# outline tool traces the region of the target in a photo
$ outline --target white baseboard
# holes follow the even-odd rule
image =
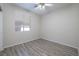
[[[45,38],[41,38],[52,42],[53,42],[63,45],[68,46],[73,48],[78,49],[77,47],[67,44],[58,42],[57,41],[49,40]]]
[[[30,41],[21,42],[15,43],[11,45],[6,45],[3,47],[4,49],[7,48],[17,45],[29,42],[35,40],[39,39],[37,37],[36,39],[28,40]]]
[[[79,47],[78,49],[78,57],[79,55]]]

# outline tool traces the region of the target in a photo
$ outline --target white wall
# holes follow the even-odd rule
[[[0,10],[0,51],[3,50],[3,23],[2,12]]]
[[[14,5],[8,4],[3,4],[3,11],[4,19],[3,23],[4,35],[4,42],[3,40],[4,44],[4,48],[19,44],[34,40],[39,38],[39,30],[40,32],[39,28],[40,24],[39,26],[40,22],[40,20],[38,19],[40,19],[38,15],[32,13],[25,10]],[[31,31],[27,32],[15,32],[15,21],[18,20],[27,21],[25,20],[29,19],[29,16],[31,16]]]
[[[78,19],[79,21],[79,8],[78,10],[79,6],[79,3],[78,5],[76,4],[73,5],[65,8],[58,9],[60,10],[53,11],[53,12],[49,14],[44,16],[41,21],[42,22],[42,26],[41,33],[42,31],[41,37],[44,39],[55,42],[69,46],[77,48],[78,46],[77,45],[79,44],[78,39],[79,41],[78,36],[79,29],[78,31],[79,26],[78,22],[79,23]]]

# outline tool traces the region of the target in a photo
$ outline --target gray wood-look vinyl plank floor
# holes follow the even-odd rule
[[[27,43],[21,44],[11,47],[7,48],[0,52],[0,56],[77,56],[78,54],[78,53],[77,49],[63,45],[53,42],[48,41],[43,39],[39,39],[37,40],[31,41]]]

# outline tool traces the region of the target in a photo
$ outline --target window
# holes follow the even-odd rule
[[[28,31],[30,31],[30,25],[21,21],[16,21],[15,24],[15,31],[23,32]]]
[[[21,26],[21,32],[26,31],[30,31],[30,27],[28,26]]]

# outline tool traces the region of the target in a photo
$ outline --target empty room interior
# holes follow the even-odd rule
[[[77,3],[0,3],[0,56],[78,56],[79,54],[79,23],[79,4]]]

